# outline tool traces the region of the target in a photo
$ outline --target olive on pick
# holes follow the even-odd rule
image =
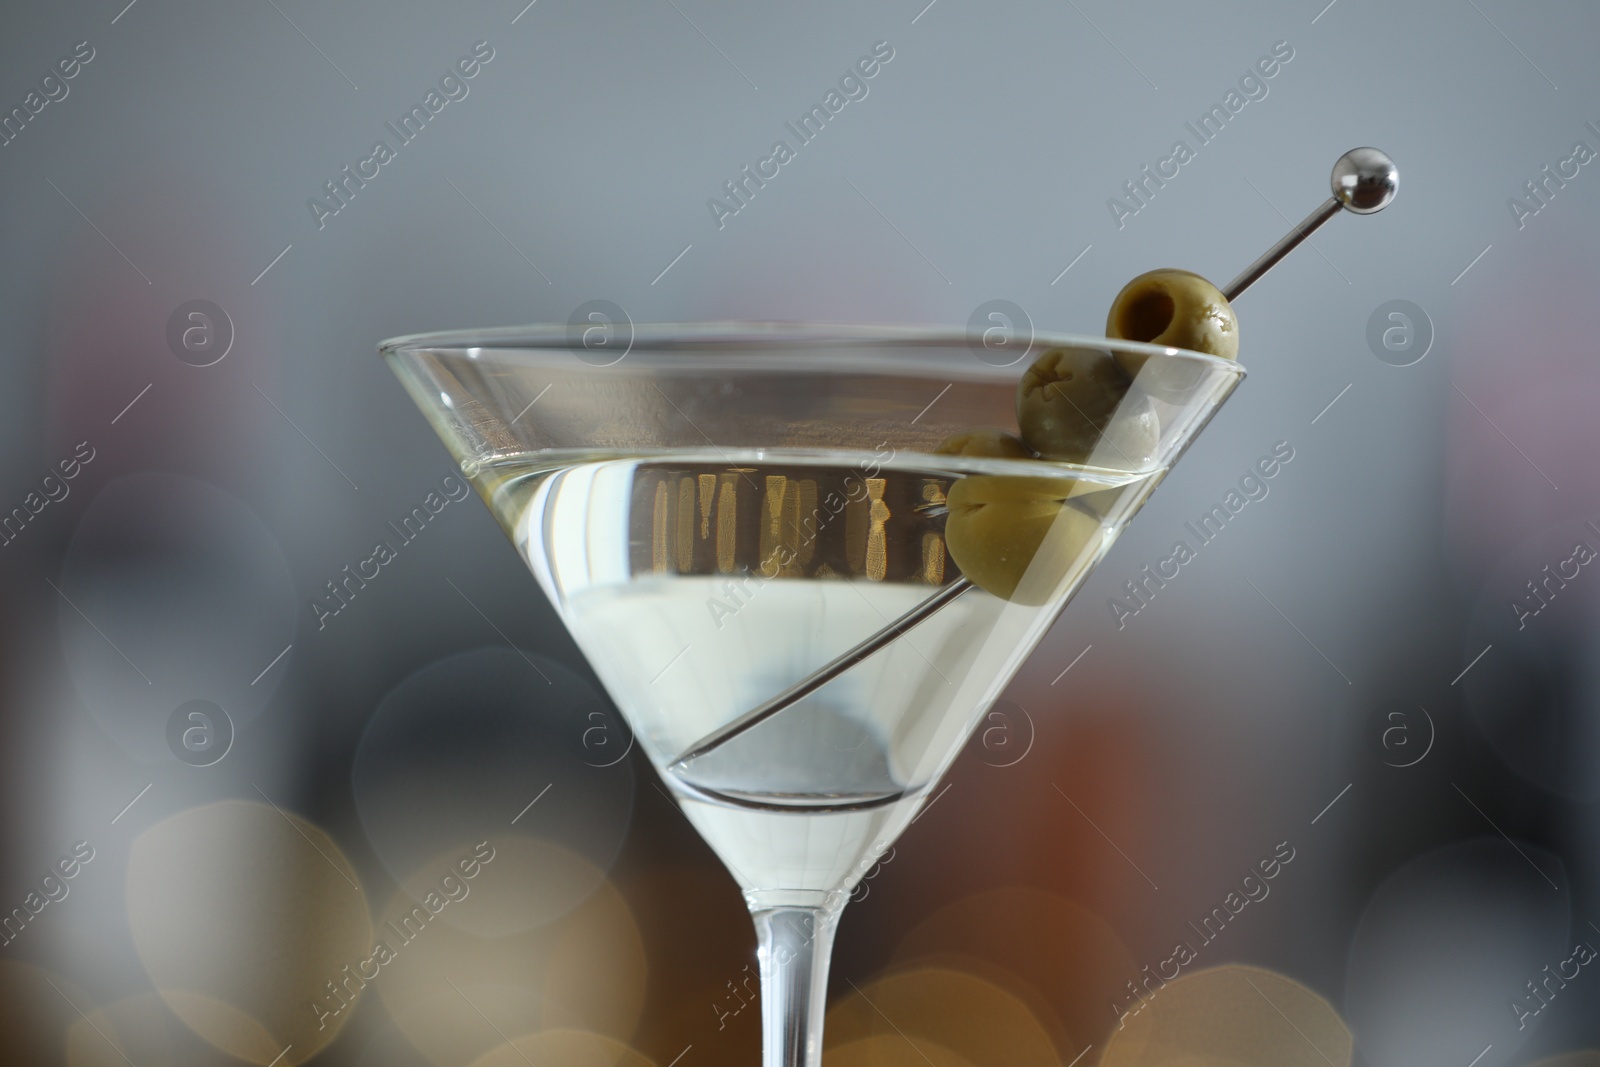
[[[1049,601],[1068,574],[1098,548],[1102,530],[1098,518],[1066,502],[1086,488],[1069,478],[975,475],[953,481],[948,494],[945,539],[950,556],[967,579],[994,596],[1021,604],[1038,605]]]
[[[1101,349],[1064,347],[1047,350],[1025,373],[1018,388],[1017,413],[1022,440],[1043,458],[1125,470],[1142,468],[1154,461],[1159,439],[1159,425],[1153,403],[1141,390],[1132,389],[1132,378],[1109,353]]]
[[[1210,282],[1194,272],[1169,268],[1150,271],[1136,277],[1123,287],[1108,312],[1106,331],[1108,337],[1184,349],[1230,359],[1237,358],[1239,339],[1238,321],[1227,298]],[[1131,376],[1137,376],[1149,357],[1143,354],[1121,353],[1117,360]],[[1191,375],[1197,379],[1201,374],[1196,368]]]
[[[1023,459],[1034,459],[1034,454],[1021,439],[1012,434],[996,429],[985,428],[959,432],[946,438],[934,450],[935,454],[990,458]]]

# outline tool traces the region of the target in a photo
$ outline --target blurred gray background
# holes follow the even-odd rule
[[[726,318],[959,324],[990,299],[1014,301],[1039,329],[1100,334],[1111,297],[1137,272],[1177,265],[1224,283],[1326,196],[1329,167],[1346,148],[1380,146],[1400,165],[1401,195],[1382,215],[1338,218],[1238,301],[1246,381],[1106,560],[1012,687],[1038,745],[1011,770],[977,751],[844,922],[834,991],[887,965],[902,931],[943,902],[1001,883],[1044,885],[1095,910],[1143,967],[1280,840],[1298,851],[1274,894],[1207,963],[1248,962],[1283,973],[1330,1001],[1356,1035],[1356,1063],[1518,1064],[1600,1042],[1600,977],[1583,974],[1537,1003],[1525,984],[1599,937],[1600,579],[1574,546],[1600,546],[1600,370],[1593,327],[1600,244],[1600,149],[1600,10],[1581,2],[1171,2],[730,4],[709,0],[500,3],[10,3],[0,39],[0,113],[22,108],[0,152],[0,322],[8,384],[0,393],[0,510],[25,509],[1,546],[0,911],[19,905],[58,856],[87,839],[97,858],[1,953],[76,984],[75,1012],[153,988],[131,936],[125,875],[134,838],[179,813],[227,796],[282,807],[324,828],[378,904],[408,873],[396,868],[354,767],[383,698],[424,665],[467,650],[507,646],[593,679],[486,509],[451,505],[338,615],[320,620],[311,603],[451,471],[445,452],[374,352],[384,337],[437,329],[561,320],[593,298],[616,302],[636,321]],[[579,835],[643,916],[652,870],[693,870],[723,895],[731,978],[747,954],[735,893],[633,756],[619,813],[601,819],[579,794],[548,818],[606,822]],[[642,1023],[615,1031],[660,1062],[754,1062],[753,1023],[729,1037],[703,1007],[692,1023],[658,1022],[683,953],[639,917],[648,959]],[[1281,441],[1294,458],[1181,575],[1120,629],[1107,602]],[[880,41],[894,54],[848,105],[732,218],[707,207]],[[1124,193],[1276,46],[1293,57],[1143,205]],[[478,71],[332,215],[328,190],[480,41]],[[227,710],[232,746],[210,767],[185,765],[167,734],[174,711],[194,699]],[[317,1062],[380,1062],[391,1023],[369,1008]],[[196,300],[208,325],[183,344]]]

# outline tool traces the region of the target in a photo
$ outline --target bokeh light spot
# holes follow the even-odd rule
[[[1226,965],[1184,975],[1159,987],[1112,1033],[1100,1067],[1188,1067],[1265,1064],[1285,1067],[1350,1067],[1354,1044],[1351,1033],[1328,1001],[1295,980],[1265,969],[1240,965]]]
[[[823,1058],[823,1067],[930,1067],[975,1067],[972,1063],[926,1038],[913,1041],[899,1036],[882,1035],[853,1041],[827,1050]]]
[[[501,1045],[473,1061],[469,1067],[526,1067],[527,1063],[559,1065],[563,1067],[657,1067],[654,1061],[608,1037],[582,1031],[560,1029],[523,1036]]]
[[[260,803],[229,800],[175,814],[142,833],[132,844],[127,879],[127,911],[134,944],[149,977],[173,1012],[200,1036],[227,1053],[256,1064],[277,1063],[289,1067],[309,1059],[334,1038],[353,1013],[345,1004],[360,999],[360,983],[346,975],[371,953],[372,932],[365,896],[347,859],[325,831],[298,816]]]
[[[391,945],[394,956],[373,982],[395,1027],[428,1061],[443,1067],[457,1067],[518,1036],[563,1027],[597,1032],[621,1041],[631,1040],[643,1006],[647,962],[638,929],[622,896],[583,858],[545,842],[502,835],[489,841],[495,855],[470,882],[471,893],[445,906],[435,920],[424,920],[416,913],[418,892],[437,879],[437,864],[419,870],[380,912],[376,936]],[[555,922],[530,925],[521,921],[534,897],[549,886],[545,868],[553,866],[576,872],[584,884],[597,886],[582,905]],[[442,922],[452,909],[458,910],[458,923]]]
[[[1137,965],[1105,919],[1074,901],[1036,888],[1017,886],[984,891],[950,903],[923,920],[903,938],[895,957],[896,965],[944,965],[981,974],[1028,1000],[1025,991],[1047,1003],[1048,1009],[1029,1004],[1045,1026],[1059,1025],[1064,1032],[1055,1034],[1058,1045],[1074,1054],[1088,1044],[1101,1042],[1115,1024],[1106,1006],[1117,1001],[1129,976],[1139,973]],[[991,968],[1000,968],[1002,975],[991,974]]]
[[[1022,1001],[997,985],[969,973],[943,968],[917,968],[883,976],[843,997],[828,1012],[824,1039],[829,1048],[867,1038],[889,1036],[925,1038],[979,1067],[1056,1067],[1062,1062],[1048,1034]]]

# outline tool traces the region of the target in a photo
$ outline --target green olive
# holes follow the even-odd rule
[[[1025,373],[1019,386],[1017,409],[1022,440],[1043,458],[1125,470],[1142,468],[1154,461],[1159,441],[1159,426],[1153,403],[1142,391],[1131,388],[1131,378],[1107,351],[1089,348],[1056,348],[1048,350]]]
[[[1030,459],[1035,458],[1033,452],[1015,435],[996,429],[986,428],[960,432],[949,436],[934,449],[935,454],[970,456],[974,457]]]
[[[1065,502],[1094,487],[1064,478],[975,475],[955,480],[948,493],[945,539],[949,554],[966,578],[993,595],[1019,604],[1038,605],[1048,602],[1074,569],[1088,567],[1103,535],[1098,518]]]
[[[1107,337],[1144,342],[1194,351],[1229,359],[1237,358],[1239,339],[1238,321],[1226,297],[1205,278],[1191,272],[1168,268],[1143,273],[1126,284],[1111,305],[1106,326]],[[1204,374],[1197,368],[1172,366],[1161,377],[1156,394],[1193,384]],[[1138,376],[1150,356],[1123,353],[1117,359],[1130,376]]]

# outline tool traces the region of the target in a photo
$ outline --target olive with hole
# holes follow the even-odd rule
[[[1099,547],[1103,529],[1097,517],[1067,501],[1096,487],[1067,478],[975,475],[955,480],[948,493],[945,541],[951,558],[968,580],[987,592],[1009,601],[1030,605],[1046,604],[1071,572],[1089,565]]]
[[[1227,298],[1210,282],[1194,272],[1168,268],[1143,273],[1126,284],[1111,305],[1105,331],[1110,338],[1138,341],[1236,360],[1239,342],[1239,324]],[[1179,399],[1204,377],[1204,369],[1194,363],[1166,362],[1140,378],[1150,356],[1143,354],[1119,353],[1118,362],[1148,392],[1166,399]]]
[[[1033,453],[1019,437],[1001,430],[985,428],[955,433],[944,440],[933,450],[935,454],[990,458],[1023,459],[1035,458]]]
[[[1131,378],[1107,351],[1090,348],[1062,348],[1049,349],[1025,372],[1018,388],[1017,414],[1022,440],[1043,458],[1122,470],[1144,469],[1154,461],[1159,443],[1159,425],[1153,403],[1141,390],[1131,388]]]

